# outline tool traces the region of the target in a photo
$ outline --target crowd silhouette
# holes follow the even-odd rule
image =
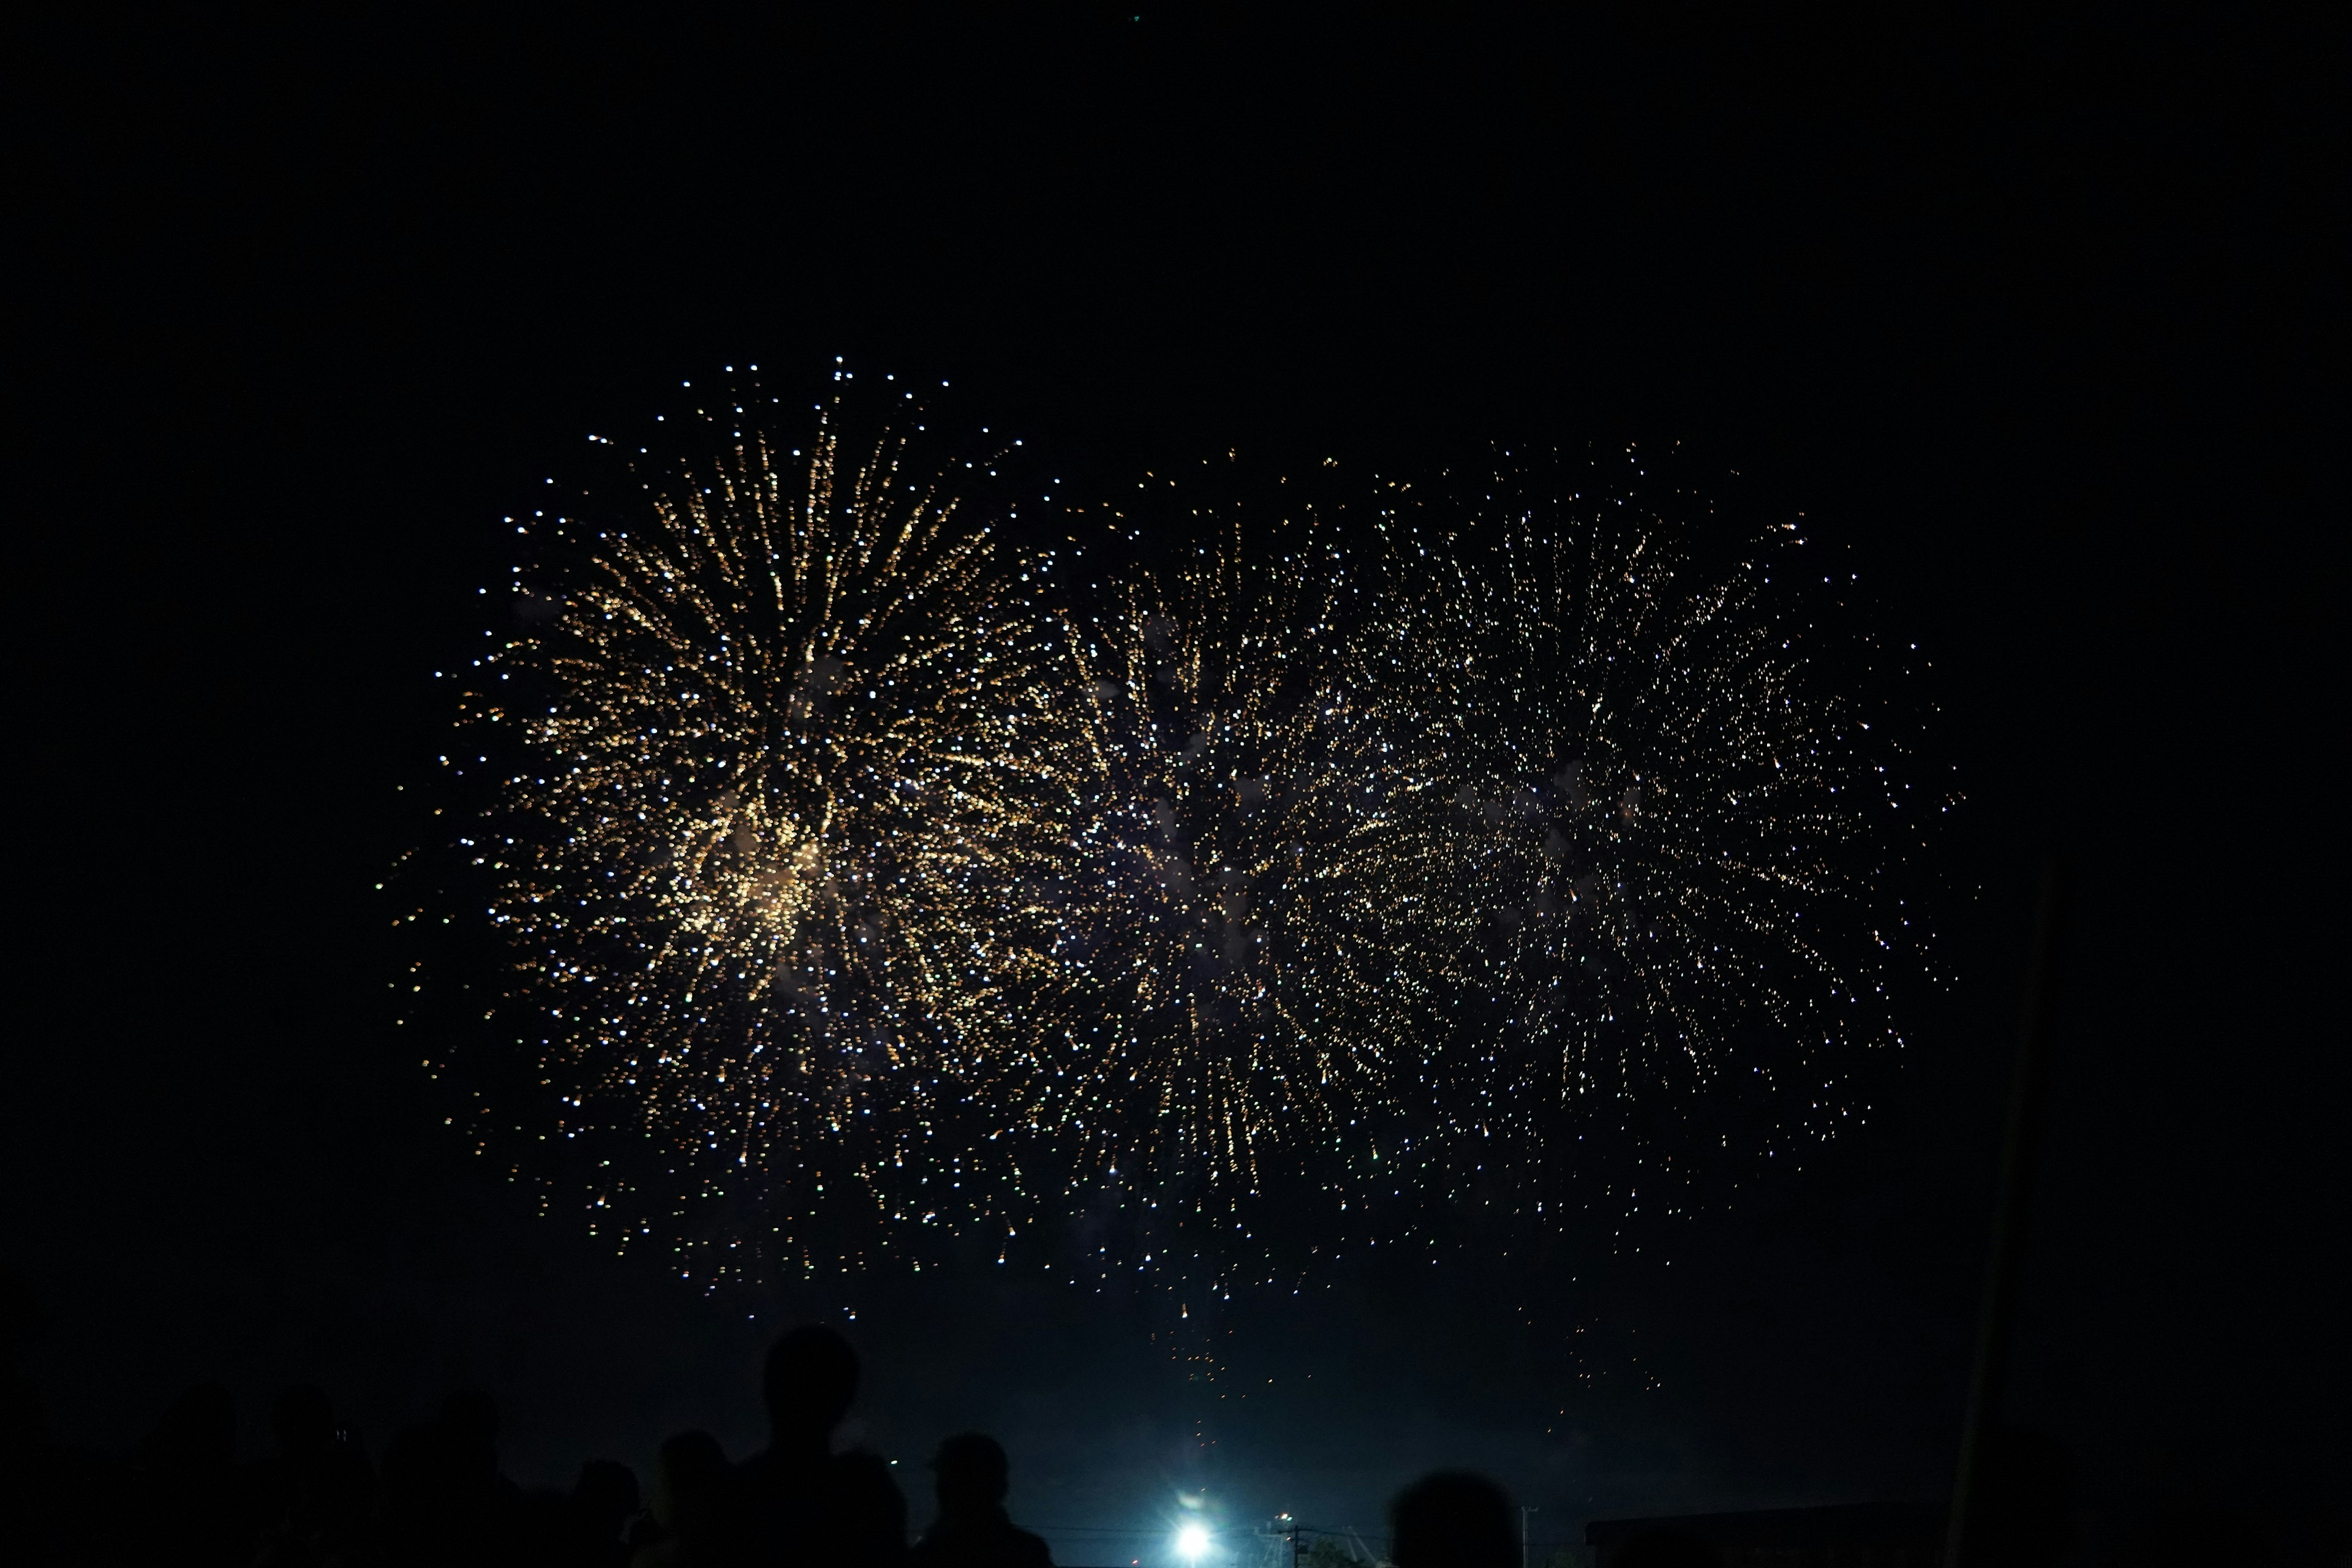
[[[771,1427],[766,1447],[735,1463],[709,1432],[681,1432],[661,1444],[649,1496],[625,1464],[591,1459],[568,1491],[524,1489],[500,1469],[498,1405],[479,1389],[452,1393],[432,1419],[396,1434],[373,1464],[318,1388],[297,1385],[278,1397],[269,1421],[275,1453],[258,1464],[237,1462],[234,1396],[217,1383],[189,1389],[129,1456],[77,1455],[43,1443],[38,1399],[10,1357],[0,1394],[7,1492],[0,1560],[42,1564],[280,1568],[1054,1568],[1046,1542],[1014,1524],[1005,1509],[1010,1467],[1003,1447],[976,1431],[948,1437],[930,1462],[938,1505],[933,1524],[909,1544],[907,1504],[886,1462],[870,1453],[836,1450],[836,1436],[856,1394],[860,1366],[849,1343],[832,1329],[811,1324],[782,1334],[767,1357],[761,1389]],[[1491,1481],[1449,1473],[1430,1478],[1397,1500],[1395,1568],[1517,1568],[1509,1500]]]

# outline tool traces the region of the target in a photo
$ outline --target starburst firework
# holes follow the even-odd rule
[[[1455,1143],[1493,1171],[1518,1172],[1514,1201],[1532,1208],[1577,1177],[1577,1140],[1688,1114],[1709,1098],[1741,1101],[1750,1144],[1827,1135],[1859,1106],[1846,1081],[1859,1052],[1898,1041],[1886,996],[1886,971],[1907,926],[1882,880],[1889,857],[1919,828],[1856,698],[1816,662],[1827,639],[1807,616],[1793,528],[1750,539],[1734,562],[1706,573],[1691,561],[1689,530],[1665,513],[1677,502],[1625,453],[1622,473],[1546,461],[1422,497],[1401,494],[1391,514],[1410,524],[1428,712],[1436,717],[1427,766],[1445,780],[1454,851],[1444,897],[1470,934],[1454,966],[1468,1005],[1444,1073]]]
[[[687,1221],[713,1246],[738,1247],[751,1227],[813,1265],[813,1230],[795,1212],[867,1208],[883,1216],[967,1226],[1004,1224],[1024,1202],[1016,1166],[961,1182],[984,1136],[962,1084],[1002,1042],[1008,1020],[1000,986],[1034,943],[996,942],[1030,834],[1014,783],[1055,714],[1037,689],[1040,622],[1018,578],[1045,576],[1046,561],[1007,562],[937,474],[917,468],[898,437],[846,450],[836,403],[802,454],[738,428],[718,460],[647,487],[647,505],[627,521],[561,518],[541,524],[530,598],[541,620],[487,660],[467,717],[521,742],[482,856],[499,877],[492,912],[516,953],[510,1012],[562,1100],[562,1134],[649,1133],[680,1156],[671,1192],[635,1190],[644,1162],[625,1159],[599,1177],[598,1203],[631,1214],[662,1205],[674,1221],[716,1202],[730,1222]]]
[[[1434,786],[1380,694],[1382,647],[1331,529],[1307,512],[1252,529],[1218,518],[1212,536],[1161,570],[1135,574],[1103,611],[1066,633],[1075,716],[1052,774],[1070,829],[1052,957],[1073,982],[1060,993],[1037,1095],[1041,1125],[1075,1133],[1092,1152],[1080,1169],[1126,1166],[1130,1186],[1181,1190],[1221,1212],[1268,1182],[1338,1166],[1412,1087],[1422,1068],[1413,1022],[1430,1002],[1425,909],[1445,840],[1427,830],[1419,797]]]

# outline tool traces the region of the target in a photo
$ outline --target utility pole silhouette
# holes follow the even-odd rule
[[[2038,1168],[2049,1073],[2050,1037],[2059,980],[2062,941],[2071,891],[2069,870],[2063,858],[2053,856],[2043,869],[2035,933],[2023,1003],[2020,1045],[2012,1078],[1993,1227],[1971,1384],[1948,1516],[1943,1559],[1944,1568],[1966,1568],[1972,1516],[2005,1386],[2029,1210]]]

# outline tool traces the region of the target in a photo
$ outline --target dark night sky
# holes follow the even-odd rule
[[[6,1253],[56,1320],[33,1364],[65,1437],[123,1444],[187,1381],[225,1376],[257,1415],[284,1380],[322,1381],[376,1445],[460,1378],[499,1391],[517,1475],[552,1482],[591,1451],[633,1458],[690,1423],[748,1446],[761,1321],[592,1246],[458,1149],[379,1002],[391,957],[372,884],[417,830],[393,785],[422,777],[448,711],[425,675],[478,627],[475,586],[505,569],[499,519],[597,427],[642,417],[677,381],[746,359],[804,371],[833,355],[955,381],[975,415],[1108,472],[1226,449],[1439,464],[1489,438],[1672,442],[1852,562],[1876,626],[1934,659],[1927,765],[1954,767],[1969,804],[1937,847],[1949,997],[1923,1010],[1872,1126],[1734,1207],[1667,1230],[1514,1330],[1470,1279],[1408,1297],[1369,1277],[1237,1323],[1233,1364],[1277,1382],[1217,1414],[1213,1452],[1136,1319],[1000,1279],[875,1286],[855,1326],[873,1366],[866,1436],[911,1467],[946,1430],[987,1425],[1013,1449],[1016,1512],[1050,1526],[1151,1522],[1175,1484],[1208,1483],[1230,1508],[1372,1525],[1397,1484],[1439,1461],[1484,1467],[1541,1509],[1539,1540],[1605,1514],[1935,1494],[1957,1431],[2035,864],[2063,847],[2083,884],[2011,1408],[2074,1448],[2089,1507],[2121,1516],[2167,1493],[2287,1500],[2345,1485],[2344,1159],[2336,695],[2323,620],[2341,595],[2341,378],[2322,380],[2326,38],[1898,22],[1866,30],[1349,16],[1313,26],[1071,6],[986,20],[910,7],[845,26],[420,21],[404,9],[238,30],[127,20],[13,43],[16,247],[10,621],[23,839],[5,1117]],[[1593,1386],[1559,1387],[1560,1336],[1583,1328]],[[1066,1562],[1113,1555],[1064,1535]]]

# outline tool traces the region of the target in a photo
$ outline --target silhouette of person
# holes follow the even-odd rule
[[[20,1359],[25,1350],[47,1331],[48,1320],[29,1283],[13,1274],[0,1272],[0,1512],[10,1550],[29,1561],[47,1562],[66,1557],[69,1539],[93,1552],[95,1547],[78,1539],[89,1533],[92,1510],[78,1507],[83,1488],[71,1485],[47,1444],[43,1404]]]
[[[1047,1544],[1039,1537],[1013,1525],[1003,1504],[1008,1489],[1008,1465],[1004,1450],[994,1439],[975,1432],[950,1437],[940,1446],[932,1462],[938,1502],[937,1519],[910,1553],[917,1568],[1052,1568]]]
[[[613,1568],[628,1561],[630,1553],[623,1531],[640,1506],[639,1489],[635,1472],[624,1464],[611,1460],[591,1460],[584,1463],[569,1499],[570,1534],[575,1544],[574,1559],[581,1563]]]
[[[1465,1472],[1437,1472],[1423,1478],[1399,1494],[1391,1506],[1391,1557],[1397,1568],[1519,1568],[1520,1548],[1510,1499],[1498,1485],[1480,1476]]]
[[[829,1568],[895,1568],[906,1556],[905,1502],[883,1461],[866,1453],[834,1454],[831,1440],[856,1395],[860,1372],[856,1353],[840,1333],[821,1325],[804,1325],[783,1333],[769,1353],[762,1392],[772,1426],[770,1446],[739,1469],[729,1554],[740,1563],[766,1565],[788,1560]]]
[[[457,1472],[486,1493],[510,1496],[516,1488],[501,1475],[496,1449],[500,1420],[496,1402],[488,1393],[477,1389],[462,1389],[448,1395],[442,1408],[439,1426]]]
[[[654,1529],[645,1532],[630,1559],[632,1568],[698,1568],[726,1561],[730,1554],[728,1531],[734,1478],[719,1444],[707,1432],[692,1431],[672,1436],[661,1445],[652,1511]]]
[[[47,1319],[30,1286],[13,1275],[0,1274],[0,1460],[12,1472],[34,1453],[42,1440],[44,1421],[39,1395],[19,1363],[22,1352],[47,1330]]]
[[[488,1394],[470,1390],[450,1394],[436,1422],[400,1434],[385,1450],[380,1492],[380,1531],[391,1561],[459,1563],[502,1562],[511,1557],[521,1510],[520,1489],[499,1472],[496,1446],[499,1411]]]
[[[257,1563],[268,1568],[324,1563],[353,1542],[364,1526],[373,1482],[364,1457],[336,1429],[331,1405],[322,1392],[307,1384],[286,1389],[273,1407],[272,1428],[278,1446],[278,1456],[262,1468],[259,1480],[262,1539]]]
[[[136,1465],[136,1500],[132,1523],[135,1556],[147,1561],[193,1564],[245,1563],[253,1552],[253,1521],[234,1460],[236,1418],[234,1397],[225,1385],[208,1383],[191,1389],[175,1401],[140,1449]]]
[[[500,1416],[494,1398],[480,1389],[461,1389],[446,1398],[438,1423],[456,1511],[453,1522],[467,1548],[491,1560],[510,1555],[515,1533],[520,1522],[521,1489],[501,1472],[497,1448]]]
[[[425,1560],[446,1539],[450,1530],[448,1492],[437,1426],[429,1424],[397,1431],[383,1451],[379,1476],[375,1532],[384,1561],[396,1564]]]

